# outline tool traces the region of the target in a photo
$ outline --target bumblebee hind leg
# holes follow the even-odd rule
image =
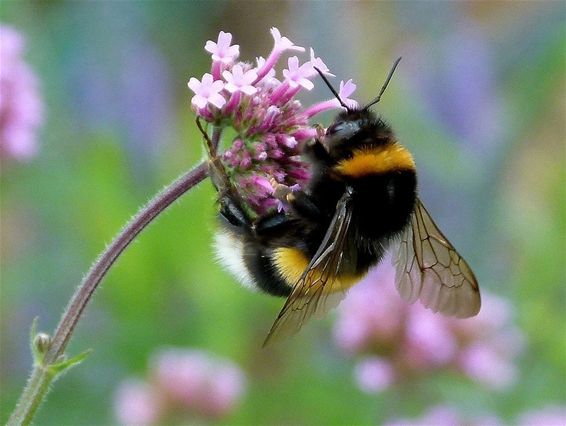
[[[252,219],[244,207],[245,203],[232,183],[220,158],[217,154],[217,147],[211,140],[207,132],[203,126],[199,117],[197,117],[196,123],[205,141],[205,146],[209,159],[208,163],[209,171],[209,175],[219,195],[220,210],[219,214],[222,221],[233,230],[243,230],[251,232],[253,225]]]

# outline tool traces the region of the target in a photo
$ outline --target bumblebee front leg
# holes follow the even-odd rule
[[[289,186],[279,183],[272,179],[271,183],[274,188],[273,196],[290,206],[297,215],[311,219],[319,219],[321,214],[320,210],[309,195],[303,191],[293,191]]]
[[[316,139],[306,142],[303,148],[303,154],[313,162],[321,164],[326,164],[331,165],[332,159],[320,139]]]
[[[215,145],[210,139],[199,118],[197,116],[196,123],[198,128],[202,134],[205,142],[205,146],[209,159],[208,163],[209,169],[209,175],[219,195],[220,208],[219,213],[221,219],[225,224],[241,231],[251,232],[254,225],[252,219],[244,206],[244,201],[232,183],[220,158],[217,154],[217,150]]]

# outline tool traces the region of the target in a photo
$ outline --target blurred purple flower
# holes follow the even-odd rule
[[[542,409],[536,410],[532,410],[522,414],[516,423],[520,426],[562,426],[566,425],[566,406],[557,406],[548,406]]]
[[[0,158],[9,157],[22,161],[28,160],[38,152],[37,138],[39,129],[43,121],[43,105],[40,96],[37,78],[30,67],[24,60],[25,42],[23,36],[12,27],[0,24]]]
[[[163,145],[175,131],[170,72],[168,63],[161,51],[142,32],[137,30],[116,32],[116,28],[109,24],[110,34],[106,35],[116,41],[112,43],[89,43],[83,36],[76,39],[75,54],[71,55],[63,69],[66,73],[66,78],[68,102],[74,106],[72,113],[77,116],[71,121],[85,127],[80,132],[108,133],[121,139],[133,159],[130,163],[138,183],[148,178],[147,168],[152,155],[159,155]],[[117,25],[130,25],[123,18]]]
[[[220,419],[233,411],[245,393],[246,379],[241,369],[231,361],[215,356],[204,351],[176,348],[168,348],[157,352],[152,358],[147,381],[128,379],[120,385],[115,396],[115,415],[122,424],[157,424],[168,418],[184,418],[206,420]]]
[[[410,54],[406,55],[410,64],[406,69],[412,70],[408,77],[416,84],[418,93],[424,93],[429,108],[439,121],[451,132],[479,154],[489,155],[492,151],[492,145],[502,140],[504,125],[503,109],[498,101],[498,97],[493,57],[489,42],[486,38],[485,33],[467,21],[454,29],[447,38],[438,41],[435,46],[435,51],[431,52],[418,44],[409,47]]]
[[[460,372],[490,388],[499,389],[507,387],[515,381],[517,373],[513,360],[524,348],[524,340],[520,331],[511,324],[511,306],[503,299],[483,292],[483,309],[477,317],[464,320],[444,317],[430,312],[420,305],[408,305],[402,301],[394,286],[395,269],[386,258],[380,265],[372,270],[364,280],[352,289],[339,308],[339,317],[335,324],[334,333],[337,345],[350,354],[362,354],[375,362],[371,368],[366,359],[359,364],[355,374],[361,389],[367,391],[373,389],[377,392],[406,377],[425,374],[441,368],[449,368]]]
[[[213,54],[211,72],[204,75],[201,80],[193,77],[189,80],[189,87],[194,93],[191,104],[197,115],[206,121],[222,128],[231,127],[236,133],[231,145],[222,155],[229,177],[241,191],[242,197],[256,213],[261,214],[273,209],[281,210],[288,207],[274,196],[271,177],[278,183],[294,188],[302,187],[310,176],[308,165],[300,157],[303,142],[317,136],[317,129],[308,125],[308,120],[314,115],[326,110],[340,108],[337,102],[323,102],[305,109],[295,97],[302,89],[311,90],[314,86],[313,79],[317,76],[316,67],[326,74],[331,75],[325,63],[310,49],[310,60],[301,64],[297,55],[288,58],[288,68],[282,71],[282,80],[277,79],[275,66],[283,54],[289,51],[304,52],[304,48],[296,45],[289,39],[281,35],[278,29],[272,27],[273,47],[267,59],[260,57],[256,58],[256,67],[248,63],[235,61],[239,54],[239,46],[231,46],[233,35],[221,31],[217,42],[208,41],[204,49]],[[341,84],[341,93],[346,98],[354,91],[355,85],[350,81]],[[219,50],[225,53],[219,55]]]
[[[148,425],[155,424],[161,418],[163,408],[160,402],[160,398],[151,385],[139,380],[131,379],[121,383],[115,395],[114,406],[114,410],[119,423],[125,425]]]
[[[427,410],[421,418],[413,419],[402,418],[393,420],[385,423],[384,426],[460,426],[464,425],[469,426],[498,426],[502,424],[500,420],[495,416],[489,413],[478,416],[472,417],[462,415],[457,408],[446,405],[438,405]]]

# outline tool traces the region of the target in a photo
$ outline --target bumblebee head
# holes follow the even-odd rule
[[[377,119],[375,115],[370,111],[370,107],[378,103],[386,89],[401,58],[400,56],[394,63],[388,75],[377,96],[362,108],[353,108],[349,106],[344,102],[325,76],[316,66],[315,69],[344,109],[345,110],[338,114],[335,120],[327,129],[323,143],[326,149],[332,154],[332,150],[338,150],[355,138],[364,138],[360,133],[368,132],[374,134],[375,128],[382,125],[385,127],[384,123]]]
[[[349,143],[353,139],[357,137],[362,132],[364,132],[376,122],[376,117],[369,109],[348,109],[338,114],[335,120],[327,129],[322,143],[329,152]]]

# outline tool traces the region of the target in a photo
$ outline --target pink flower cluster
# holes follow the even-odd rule
[[[560,405],[551,405],[543,408],[530,410],[520,415],[517,424],[520,426],[562,426],[566,425],[566,405],[558,406]]]
[[[212,56],[211,72],[204,74],[201,80],[191,77],[187,85],[194,93],[191,103],[197,115],[214,126],[224,129],[231,128],[236,134],[222,158],[229,175],[253,210],[259,215],[273,208],[281,209],[282,205],[273,195],[271,179],[294,188],[300,188],[309,177],[308,165],[300,159],[301,147],[304,142],[317,136],[317,128],[309,126],[308,119],[325,110],[340,108],[339,100],[333,99],[313,105],[305,109],[295,97],[302,89],[311,90],[314,86],[313,79],[318,75],[315,67],[327,75],[332,75],[322,60],[310,48],[310,60],[301,64],[297,56],[290,56],[279,80],[275,66],[285,52],[305,52],[304,48],[296,45],[286,37],[282,37],[278,29],[272,27],[271,32],[275,43],[267,58],[257,57],[254,64],[236,61],[240,54],[238,45],[232,45],[231,33],[220,32],[217,42],[207,41],[205,48]],[[346,103],[355,103],[348,98],[357,87],[350,81],[340,83],[340,96]]]
[[[404,418],[396,419],[385,423],[384,426],[458,426],[462,425],[471,426],[498,426],[508,424],[489,412],[481,415],[475,414],[473,416],[465,415],[457,408],[446,405],[438,405],[427,410],[422,417],[410,419]],[[534,410],[526,412],[520,415],[516,421],[511,423],[520,426],[562,426],[566,425],[566,406],[550,406],[539,410]]]
[[[37,78],[29,66],[24,60],[25,42],[23,36],[13,28],[5,25],[0,25],[0,158],[10,157],[22,161],[28,160],[35,155],[38,149],[37,144],[37,135],[39,128],[43,121],[43,107],[39,92]]]
[[[440,405],[431,408],[425,412],[421,418],[405,419],[407,418],[397,419],[385,423],[384,426],[465,426],[499,426],[503,424],[499,418],[492,414],[474,415],[473,418],[463,415],[456,408],[445,405]]]
[[[123,382],[118,389],[115,398],[115,414],[122,425],[153,425],[173,417],[183,419],[216,419],[226,416],[235,408],[245,391],[246,379],[241,369],[230,361],[214,356],[203,351],[172,348],[161,350],[152,359],[148,381],[133,379]]]
[[[511,322],[511,306],[503,299],[483,291],[483,309],[477,317],[465,320],[449,318],[428,311],[418,304],[408,305],[402,301],[394,286],[395,269],[386,258],[378,267],[373,269],[364,280],[354,287],[339,308],[339,316],[334,329],[335,341],[347,353],[363,356],[355,368],[356,381],[361,389],[367,392],[380,392],[399,381],[440,369],[453,369],[490,388],[499,389],[512,385],[518,373],[513,360],[522,350],[524,345],[523,335]]]

